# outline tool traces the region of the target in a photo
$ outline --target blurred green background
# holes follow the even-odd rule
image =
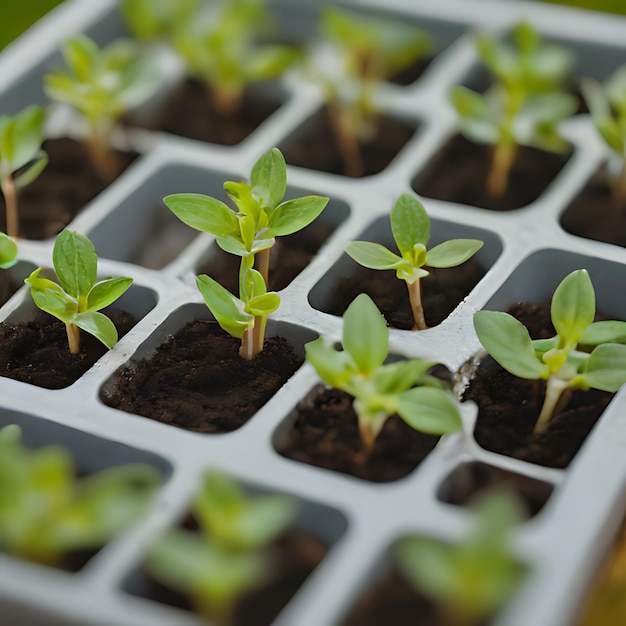
[[[2,8],[0,12],[0,50],[51,9],[64,0],[2,0]],[[555,4],[567,5],[610,12],[619,14],[626,15],[626,0],[541,0]]]

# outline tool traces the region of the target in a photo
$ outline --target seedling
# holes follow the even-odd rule
[[[390,220],[393,237],[400,252],[400,256],[392,252],[382,245],[377,243],[358,241],[351,242],[345,249],[346,253],[364,267],[377,270],[395,270],[398,278],[406,282],[415,324],[413,330],[422,330],[427,328],[422,303],[420,280],[430,274],[424,267],[447,268],[460,265],[473,256],[483,245],[482,241],[471,239],[455,239],[444,242],[428,250],[426,247],[430,238],[430,220],[421,202],[413,196],[405,193],[401,195],[390,212]]]
[[[218,246],[227,252],[241,257],[238,299],[208,276],[198,277],[198,285],[208,306],[224,330],[242,339],[241,355],[251,360],[262,349],[267,315],[276,310],[280,301],[274,292],[267,293],[270,253],[276,237],[294,233],[308,225],[324,210],[329,198],[317,196],[307,196],[283,201],[286,190],[286,166],[284,158],[276,147],[259,158],[252,169],[249,184],[244,182],[225,182],[224,188],[237,207],[236,213],[218,199],[200,194],[176,194],[165,197],[164,202],[184,223],[198,230],[215,235]]]
[[[584,78],[581,84],[582,91],[590,111],[595,127],[609,149],[611,155],[609,164],[614,175],[611,181],[612,185],[612,199],[615,215],[619,215],[620,210],[626,205],[626,66],[622,66],[616,71],[603,88],[597,81],[591,78]]]
[[[112,468],[78,480],[71,455],[63,448],[54,445],[32,451],[21,445],[21,429],[14,424],[0,430],[0,551],[25,559],[48,565],[62,565],[64,557],[73,550],[99,547],[135,522],[149,507],[160,480],[157,470],[147,465],[127,465]]]
[[[507,313],[494,311],[478,311],[474,316],[474,326],[480,341],[490,355],[505,369],[515,376],[526,379],[542,379],[547,381],[546,392],[542,408],[534,429],[536,434],[545,432],[553,415],[559,406],[563,406],[573,389],[588,390],[592,388],[614,393],[626,380],[626,333],[626,322],[618,321],[593,322],[595,314],[595,293],[590,279],[586,270],[576,270],[567,276],[555,290],[551,304],[551,319],[557,333],[552,339],[532,340],[528,331],[517,319]],[[583,351],[592,347],[592,352]]]
[[[270,16],[263,0],[230,0],[212,4],[208,9],[209,15],[200,15],[173,36],[174,47],[186,65],[188,73],[208,88],[216,112],[226,118],[235,116],[240,112],[245,88],[249,84],[277,77],[284,73],[301,55],[298,51],[288,46],[257,43],[269,23]]]
[[[320,338],[305,345],[306,361],[310,363],[325,383],[354,397],[353,407],[357,415],[359,428],[366,458],[372,449],[376,439],[387,420],[396,413],[410,426],[416,430],[431,434],[444,434],[460,430],[462,423],[457,406],[440,381],[426,372],[436,363],[413,359],[384,364],[388,354],[389,331],[384,318],[367,294],[360,294],[348,307],[343,318],[342,350],[337,350]]]
[[[88,125],[86,144],[94,166],[103,180],[110,181],[119,173],[119,164],[111,147],[110,136],[116,122],[127,112],[147,100],[161,86],[162,78],[157,56],[146,52],[142,52],[138,44],[129,40],[118,40],[100,49],[96,43],[85,35],[80,35],[67,41],[61,49],[68,69],[53,71],[44,77],[45,93],[53,100],[70,105],[84,117]]]
[[[112,321],[99,311],[111,304],[124,294],[133,282],[132,278],[125,277],[109,278],[97,281],[97,268],[98,258],[93,244],[83,235],[65,229],[58,235],[53,248],[53,264],[58,283],[41,276],[42,266],[35,270],[25,281],[29,286],[32,298],[37,307],[65,323],[68,339],[70,353],[77,354],[80,350],[80,333],[81,329],[95,337],[109,348],[113,347],[118,339],[117,331]]]
[[[506,493],[497,493],[483,499],[476,508],[474,524],[469,534],[459,545],[446,545],[433,540],[414,537],[404,539],[396,546],[395,555],[398,566],[408,583],[418,591],[433,599],[439,608],[441,624],[460,626],[476,626],[482,624],[506,603],[522,580],[524,568],[513,556],[509,545],[510,535],[515,526],[521,522],[522,516],[518,501]]]
[[[561,90],[572,64],[572,54],[567,50],[555,45],[543,44],[534,28],[528,22],[521,22],[513,31],[513,44],[480,34],[476,40],[477,51],[482,61],[493,76],[494,85],[483,95],[462,86],[455,87],[451,94],[451,101],[459,116],[463,134],[472,141],[493,146],[493,159],[486,186],[487,192],[494,198],[500,198],[507,189],[510,172],[520,144],[554,152],[564,152],[569,144],[558,133],[557,125],[576,111],[577,99]]]
[[[190,25],[191,20],[197,12],[201,0],[122,0],[121,8],[127,25],[133,37],[142,41],[149,41],[161,38],[166,38]]]
[[[41,148],[43,140],[43,132],[42,128],[44,116],[43,110],[39,106],[31,105],[14,116],[0,115],[0,186],[5,202],[7,235],[14,238],[19,235],[18,205],[17,194],[18,190],[33,182],[44,169],[48,161],[48,155]]]
[[[16,242],[4,233],[0,232],[0,270],[8,269],[16,264],[18,250]]]
[[[164,585],[188,595],[197,613],[213,623],[229,624],[238,602],[245,593],[268,583],[277,571],[271,543],[291,525],[295,516],[295,501],[288,496],[276,495],[248,497],[232,479],[216,471],[205,474],[202,491],[192,503],[192,512],[199,524],[200,533],[179,529],[170,530],[150,549],[146,565],[150,574]]]
[[[328,57],[321,56],[317,65],[312,70],[312,77],[321,83],[344,161],[346,175],[356,177],[363,176],[365,169],[361,152],[361,144],[371,142],[375,137],[377,107],[375,103],[375,96],[380,83],[414,64],[432,48],[430,38],[423,30],[401,21],[384,19],[380,17],[367,17],[353,12],[328,7],[323,9],[321,17],[323,34],[329,43]]]

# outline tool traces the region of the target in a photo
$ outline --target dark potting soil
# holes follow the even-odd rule
[[[443,502],[460,506],[466,506],[471,505],[475,497],[487,490],[504,490],[516,493],[524,504],[526,515],[533,518],[543,507],[552,493],[552,485],[535,479],[483,463],[475,461],[460,465],[448,475],[438,489],[437,496]]]
[[[288,164],[345,176],[345,166],[337,142],[335,134],[327,108],[323,108],[310,118],[279,146]],[[384,170],[416,131],[416,127],[391,117],[379,115],[376,134],[372,141],[361,145],[361,152],[364,163],[364,176],[376,174]]]
[[[225,117],[217,113],[207,90],[201,83],[188,77],[174,90],[163,106],[147,119],[132,117],[127,119],[127,124],[166,132],[193,139],[223,145],[236,145],[248,136],[275,111],[282,105],[285,99],[277,90],[269,93],[262,86],[256,85],[249,86],[245,91],[241,109],[238,114],[232,117]]]
[[[302,230],[287,236],[277,238],[270,255],[269,287],[270,291],[278,291],[285,288],[307,265],[333,231],[332,225],[319,222],[314,222]],[[198,274],[207,274],[233,293],[237,294],[239,289],[238,283],[239,263],[238,258],[223,251],[215,245],[213,258],[206,264],[199,269]]]
[[[327,546],[315,537],[298,530],[291,530],[276,540],[273,545],[277,558],[276,577],[266,585],[245,595],[241,600],[232,619],[232,626],[263,626],[270,625],[309,575],[321,561],[327,552]],[[187,610],[192,610],[191,603],[185,596],[162,585],[153,579],[143,570],[128,583],[127,590],[132,594]]]
[[[363,457],[362,444],[358,429],[357,418],[352,406],[353,398],[346,393],[333,389],[326,389],[320,384],[295,408],[295,419],[286,430],[276,437],[274,443],[276,449],[281,455],[294,460],[376,482],[386,482],[399,479],[413,471],[435,446],[440,437],[416,432],[397,416],[392,416],[386,423],[378,437],[368,458]]]
[[[19,232],[21,237],[34,240],[48,239],[59,233],[84,207],[91,200],[108,186],[111,181],[102,180],[92,166],[89,156],[81,143],[68,138],[46,140],[42,146],[49,156],[49,163],[39,177],[31,184],[21,190],[18,197],[19,209]],[[137,153],[115,151],[119,161],[120,173],[130,165],[137,157]],[[0,228],[5,231],[5,201],[0,197]]]
[[[61,389],[70,385],[80,378],[108,350],[101,342],[87,333],[81,331],[81,348],[79,354],[73,355],[69,352],[67,336],[64,324],[50,315],[38,311],[33,320],[13,324],[8,322],[0,323],[0,375],[12,379],[50,389]],[[117,328],[120,337],[127,333],[135,324],[136,320],[126,313],[115,309],[106,309],[102,312],[112,319]]]
[[[395,272],[370,270],[360,267],[353,276],[342,278],[332,293],[334,297],[321,307],[323,312],[341,316],[357,295],[364,292],[370,296],[384,316],[390,326],[405,330],[413,329],[414,323],[406,282],[396,278]],[[455,268],[428,268],[430,274],[422,280],[422,299],[427,325],[432,328],[444,321],[482,278],[486,272],[473,258],[465,263]]]
[[[545,382],[520,379],[507,372],[491,358],[487,357],[480,364],[474,377],[464,395],[464,400],[473,400],[479,405],[479,411],[474,433],[476,440],[483,448],[519,459],[554,468],[563,468],[568,466],[613,396],[609,393],[596,390],[573,392],[567,404],[552,417],[549,427],[544,433],[536,435],[533,431],[544,398]],[[533,339],[548,338],[555,335],[549,316],[549,304],[533,304],[521,303],[508,311],[527,326]]]
[[[520,147],[513,165],[507,190],[501,198],[495,198],[486,193],[486,184],[492,160],[492,150],[490,146],[476,144],[459,135],[450,140],[431,160],[425,169],[414,178],[411,186],[420,195],[431,198],[470,205],[492,210],[505,211],[521,208],[537,200],[553,180],[566,163],[569,155],[554,154],[528,147]]]
[[[593,176],[587,184],[564,212],[561,218],[561,225],[567,232],[585,238],[626,247],[626,205],[613,207],[611,190],[607,182],[606,169],[604,165]]]
[[[189,430],[207,433],[223,433],[233,431],[241,426],[279,390],[303,362],[283,337],[267,337],[263,351],[250,362],[239,356],[240,340],[227,335],[215,321],[194,320],[190,322],[157,348],[151,359],[143,359],[121,368],[101,392],[101,400],[111,407]]]

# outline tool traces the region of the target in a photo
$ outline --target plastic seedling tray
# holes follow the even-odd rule
[[[511,473],[543,485],[541,510],[514,533],[514,551],[529,570],[522,586],[493,622],[501,626],[565,626],[573,623],[581,598],[624,517],[626,461],[626,395],[619,391],[567,469],[551,469],[481,449],[472,435],[477,409],[472,403],[463,404],[464,431],[443,437],[419,467],[401,480],[378,484],[293,461],[276,453],[274,442],[288,426],[292,410],[319,382],[312,368],[304,365],[242,428],[223,435],[200,435],[110,408],[101,400],[119,367],[149,354],[187,319],[209,316],[194,285],[194,274],[216,252],[211,237],[181,227],[160,201],[165,194],[191,191],[221,196],[223,181],[244,178],[259,155],[275,145],[288,147],[298,139],[298,130],[323,104],[318,91],[291,73],[276,87],[285,100],[255,131],[235,146],[219,146],[137,127],[118,136],[141,155],[131,167],[84,208],[69,226],[92,237],[101,258],[102,275],[130,275],[136,279],[127,301],[140,321],[75,384],[55,392],[5,378],[0,379],[0,424],[21,423],[29,446],[63,442],[87,471],[128,461],[147,461],[159,467],[166,478],[154,506],[138,525],[100,550],[77,573],[67,573],[0,555],[0,613],[5,624],[129,624],[150,626],[199,623],[193,614],[142,596],[137,591],[144,554],[156,537],[183,517],[206,469],[219,468],[256,490],[296,494],[301,507],[297,523],[329,543],[328,553],[274,622],[284,626],[338,625],[365,589],[388,568],[388,550],[399,537],[412,533],[455,544],[471,520],[464,507],[452,504],[455,477],[475,477],[486,470]],[[311,192],[332,198],[322,218],[332,232],[309,264],[281,293],[282,303],[270,326],[270,333],[286,332],[298,346],[320,334],[339,340],[342,320],[323,311],[341,279],[357,270],[342,251],[349,241],[362,237],[389,244],[388,213],[397,195],[408,190],[458,128],[446,95],[451,86],[472,80],[478,66],[471,35],[478,28],[505,34],[523,17],[528,17],[545,38],[570,46],[578,57],[577,74],[605,78],[626,59],[626,19],[534,3],[493,0],[446,0],[437,3],[413,0],[357,0],[343,4],[367,12],[388,14],[427,27],[435,41],[435,56],[419,79],[408,86],[386,85],[378,97],[383,113],[404,120],[417,131],[382,172],[359,180],[294,166],[288,169],[289,193]],[[391,353],[439,360],[458,375],[461,389],[481,348],[472,328],[472,313],[483,308],[503,310],[516,301],[545,302],[561,279],[573,269],[587,268],[594,283],[600,311],[616,319],[626,319],[626,249],[570,235],[559,224],[561,214],[604,160],[604,152],[587,115],[577,115],[561,127],[572,148],[571,157],[535,202],[516,210],[501,212],[423,197],[433,223],[433,241],[460,236],[482,238],[486,244],[476,259],[486,274],[442,323],[420,333],[391,329]],[[0,112],[13,113],[31,102],[46,103],[40,84],[43,73],[60,64],[59,44],[70,35],[82,30],[102,44],[126,33],[115,0],[78,0],[65,4],[0,55]],[[271,1],[281,39],[299,41],[313,39],[317,2]],[[14,277],[19,282],[36,265],[50,265],[52,241],[22,241]],[[26,289],[20,289],[0,310],[1,320],[27,319],[33,312]],[[56,110],[49,118],[49,132],[55,136],[75,127],[66,111]],[[169,58],[170,87],[182,79],[181,69]],[[164,94],[136,115],[147,119]]]

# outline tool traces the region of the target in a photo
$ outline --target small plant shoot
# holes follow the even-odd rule
[[[18,191],[32,182],[38,177],[48,163],[48,155],[42,150],[44,113],[40,106],[31,105],[14,116],[0,115],[0,186],[5,202],[5,217],[7,234],[13,238],[19,237]]]
[[[521,582],[524,574],[524,567],[514,558],[510,546],[510,534],[522,520],[519,502],[507,493],[493,493],[482,499],[475,509],[475,517],[472,529],[464,540],[458,545],[446,545],[436,541],[414,537],[402,539],[395,548],[396,563],[407,582],[417,590],[435,601],[439,609],[439,623],[457,626],[477,626],[485,623],[507,602]]]
[[[354,397],[353,407],[357,416],[365,457],[369,455],[379,434],[387,420],[397,413],[412,429],[431,434],[444,434],[460,430],[462,423],[457,406],[451,395],[444,390],[442,382],[427,373],[435,363],[414,359],[385,364],[388,354],[389,331],[384,318],[367,294],[360,294],[349,306],[343,317],[342,350],[337,350],[320,338],[305,345],[306,361],[312,365],[322,380],[331,387],[344,391]]]
[[[547,381],[544,402],[534,430],[537,435],[546,431],[553,415],[565,404],[573,389],[586,391],[592,388],[615,393],[626,380],[626,321],[606,321],[594,322],[596,306],[593,286],[586,270],[576,270],[567,276],[555,290],[551,304],[551,319],[557,333],[552,339],[532,340],[528,331],[522,323],[507,313],[494,311],[478,311],[474,316],[474,326],[480,342],[491,356],[506,370],[515,376],[526,379],[542,379]]]
[[[276,572],[277,565],[271,543],[293,523],[296,511],[294,500],[288,496],[272,495],[248,497],[232,479],[216,471],[206,473],[201,493],[192,502],[192,512],[199,525],[199,532],[177,529],[169,530],[151,549],[147,558],[147,569],[152,576],[164,585],[185,594],[190,598],[197,613],[211,622],[224,626],[232,623],[232,616],[238,602],[246,592],[261,587],[271,581]]]
[[[193,21],[177,31],[173,37],[174,48],[185,63],[188,73],[206,86],[216,112],[225,118],[238,116],[243,102],[244,90],[249,84],[278,77],[286,71],[301,55],[296,49],[283,45],[258,43],[259,38],[267,31],[271,21],[264,0],[225,0],[220,2],[213,2],[207,9],[209,15],[199,12]]]
[[[460,118],[462,132],[470,141],[493,146],[493,161],[486,185],[487,192],[494,198],[500,198],[506,191],[511,169],[520,145],[534,147],[553,152],[564,152],[569,144],[559,136],[557,125],[573,114],[577,107],[577,97],[562,91],[562,86],[574,61],[569,51],[556,45],[542,43],[538,34],[528,22],[521,22],[514,30],[512,36],[513,42],[498,40],[486,35],[479,35],[476,40],[476,48],[483,63],[492,75],[495,84],[483,95],[462,86],[455,87],[451,94],[451,101]]]
[[[376,132],[376,115],[378,111],[375,101],[376,92],[381,82],[410,67],[431,50],[431,40],[423,30],[405,22],[368,17],[352,12],[332,7],[322,9],[322,31],[328,43],[326,54],[320,54],[319,58],[310,71],[312,78],[321,84],[331,116],[344,162],[346,176],[363,177],[365,170],[360,144],[372,142]]]
[[[392,233],[400,255],[394,253],[381,244],[362,241],[351,242],[345,249],[346,253],[358,263],[367,268],[378,270],[395,270],[398,278],[406,282],[415,324],[413,330],[422,330],[427,328],[422,304],[421,279],[430,274],[424,267],[448,268],[460,265],[473,256],[483,245],[482,241],[471,239],[455,239],[444,242],[430,249],[426,249],[430,238],[430,220],[422,204],[416,197],[406,193],[401,195],[390,212],[390,220]]]
[[[199,7],[201,0],[122,0],[121,9],[128,27],[133,37],[141,41],[151,41],[169,37],[189,26]]]
[[[285,159],[276,147],[259,158],[252,169],[249,184],[244,182],[226,182],[223,187],[238,209],[234,211],[220,200],[201,194],[176,194],[165,197],[164,202],[181,221],[193,228],[215,236],[217,245],[225,251],[241,258],[239,277],[239,297],[234,296],[210,277],[201,276],[196,280],[207,305],[225,331],[242,339],[241,355],[250,360],[262,350],[267,316],[278,308],[280,301],[277,294],[268,291],[270,251],[277,237],[295,233],[308,225],[324,210],[329,198],[311,195],[284,201],[287,186]]]
[[[53,264],[58,283],[41,276],[42,267],[35,270],[25,281],[29,286],[32,298],[37,307],[57,318],[65,324],[67,333],[70,353],[77,354],[80,350],[80,329],[95,337],[110,349],[117,343],[118,334],[114,324],[108,317],[99,311],[113,303],[126,292],[133,282],[132,278],[124,277],[108,278],[98,281],[97,276],[98,259],[93,244],[83,235],[65,229],[58,235],[53,248]]]
[[[162,75],[158,65],[158,57],[148,52],[142,52],[138,44],[130,40],[118,40],[100,49],[96,43],[85,35],[80,35],[64,43],[62,51],[68,69],[55,70],[44,77],[45,92],[51,99],[71,106],[83,116],[88,126],[86,145],[95,169],[104,181],[111,181],[119,172],[119,164],[111,147],[110,137],[114,126],[123,115],[152,96],[162,83]]]
[[[0,551],[24,559],[47,565],[60,566],[68,552],[82,549],[99,547],[137,521],[150,505],[160,482],[159,473],[149,465],[130,465],[114,467],[78,480],[72,458],[66,450],[57,446],[49,446],[31,451],[21,443],[21,430],[16,424],[0,429]]]
[[[0,270],[8,269],[16,264],[18,251],[17,245],[13,239],[2,232],[0,232]]]

